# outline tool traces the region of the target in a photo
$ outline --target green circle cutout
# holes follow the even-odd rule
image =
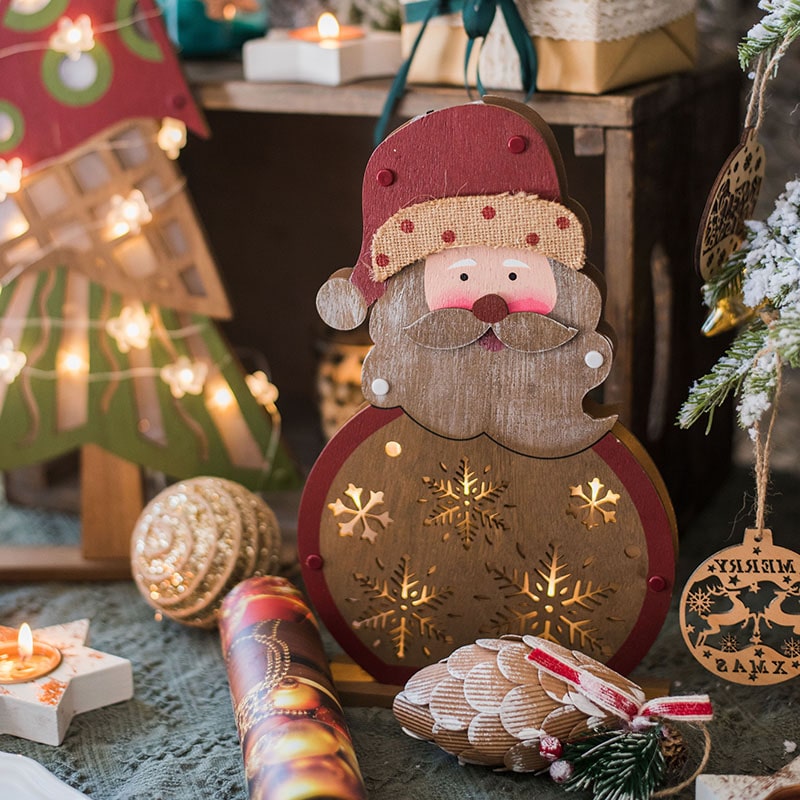
[[[63,60],[67,58],[65,54],[48,50],[44,57],[42,64],[42,78],[47,89],[54,98],[67,105],[74,106],[83,106],[95,102],[103,96],[111,85],[113,73],[113,64],[109,54],[105,47],[96,41],[93,49],[85,54],[94,59],[97,67],[97,76],[93,84],[84,89],[73,89],[63,84],[59,74],[59,68]]]
[[[0,153],[8,151],[16,147],[23,138],[25,130],[25,122],[23,114],[18,107],[6,100],[0,99],[0,113],[6,114],[11,118],[13,125],[13,130],[10,137],[0,141]]]
[[[164,54],[156,41],[141,34],[138,27],[139,24],[146,26],[150,23],[148,18],[139,23],[130,23],[131,19],[141,12],[139,0],[118,0],[116,14],[117,22],[120,26],[119,31],[120,38],[129,50],[146,60],[156,62],[164,61]]]
[[[61,17],[69,4],[69,0],[51,0],[48,4],[37,12],[28,14],[17,11],[9,7],[3,20],[4,26],[17,31],[36,31],[51,24]]]

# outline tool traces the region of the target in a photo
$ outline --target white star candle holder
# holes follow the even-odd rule
[[[320,18],[317,27],[302,28],[294,30],[274,29],[264,38],[250,40],[243,45],[243,64],[245,79],[252,81],[275,82],[299,82],[322,85],[336,86],[364,79],[395,75],[402,63],[400,35],[396,33],[363,29],[357,26],[340,26],[331,13],[325,13]]]
[[[0,626],[0,733],[6,733],[43,744],[58,745],[62,742],[71,721],[75,715],[129,699],[133,696],[132,666],[128,660],[85,647],[89,631],[89,620],[84,619],[33,631],[33,654],[27,656],[19,652],[17,629]]]

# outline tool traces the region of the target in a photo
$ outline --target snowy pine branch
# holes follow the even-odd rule
[[[787,182],[785,190],[778,198],[773,211],[765,222],[753,221],[747,223],[747,237],[739,251],[732,256],[719,275],[705,287],[705,296],[711,307],[739,282],[744,303],[757,312],[709,373],[695,383],[679,414],[678,424],[686,429],[707,412],[710,426],[714,411],[731,394],[738,396],[737,412],[740,426],[751,429],[772,405],[780,366],[800,367],[800,179]]]
[[[770,57],[779,50],[784,49],[800,35],[800,0],[760,0],[758,7],[767,12],[763,19],[752,27],[740,44],[738,50],[740,65],[744,71],[763,53]]]

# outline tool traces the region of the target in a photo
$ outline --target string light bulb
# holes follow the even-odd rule
[[[182,148],[186,145],[187,139],[187,131],[185,123],[183,121],[170,117],[163,118],[161,126],[157,135],[157,144],[164,151],[168,158],[173,160],[177,158]]]
[[[146,313],[141,303],[128,306],[124,306],[117,317],[110,318],[106,323],[105,327],[108,334],[115,339],[118,347],[122,353],[126,353],[132,349],[145,349],[148,345],[152,331],[152,320]]]
[[[8,338],[4,338],[0,343],[0,379],[6,384],[11,384],[16,378],[26,363],[26,357],[24,353],[15,349],[13,341]]]
[[[16,192],[20,189],[22,174],[22,160],[17,157],[8,160],[0,159],[0,202],[6,199],[7,196]]]
[[[170,388],[173,397],[180,399],[186,394],[197,395],[201,394],[208,374],[208,365],[200,361],[193,361],[186,356],[180,356],[176,361],[161,368],[160,377]]]
[[[208,402],[214,407],[218,409],[223,410],[230,408],[233,404],[235,399],[232,390],[226,385],[220,385],[214,389]]]
[[[106,222],[110,238],[119,238],[129,233],[136,235],[141,231],[141,227],[152,220],[152,214],[143,194],[140,190],[134,189],[125,197],[116,194],[111,197],[109,210],[106,217]]]
[[[263,371],[259,370],[251,374],[248,374],[245,378],[246,383],[253,397],[262,405],[268,408],[275,405],[279,395],[277,387],[272,383]]]
[[[49,47],[56,52],[63,53],[72,61],[78,60],[82,53],[92,50],[95,44],[93,30],[90,18],[85,14],[81,14],[74,21],[66,16],[59,18],[56,31],[52,34],[49,40]]]

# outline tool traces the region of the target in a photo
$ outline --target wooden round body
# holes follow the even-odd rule
[[[652,644],[668,611],[674,579],[676,525],[662,480],[638,443],[619,423],[591,447],[566,457],[545,459],[518,454],[482,435],[466,441],[443,438],[418,425],[400,409],[381,409],[368,406],[347,423],[325,448],[310,474],[301,503],[298,528],[299,552],[305,585],[319,615],[348,655],[382,683],[402,684],[418,669],[448,656],[456,648],[480,638],[512,634],[533,634],[585,652],[621,672],[631,671]]]

